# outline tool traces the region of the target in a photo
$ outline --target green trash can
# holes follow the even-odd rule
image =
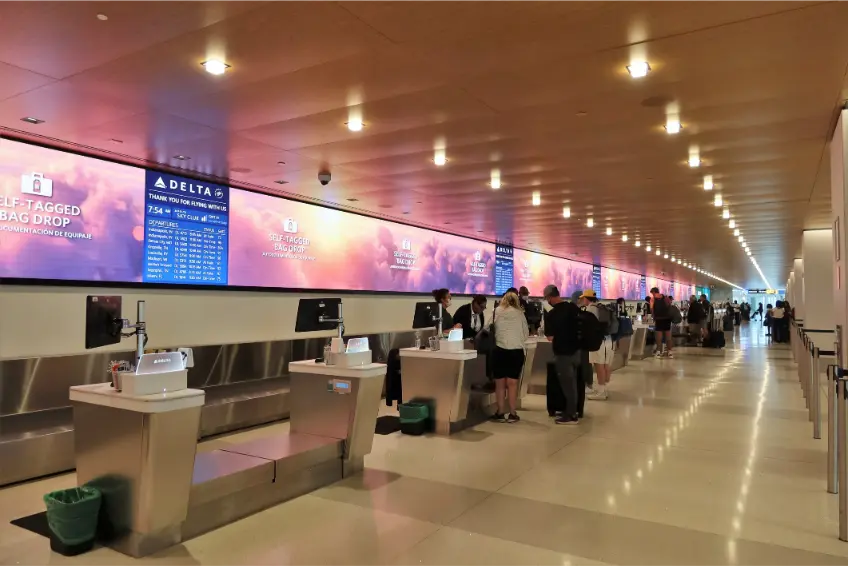
[[[424,403],[411,402],[399,405],[399,416],[401,431],[403,434],[414,435],[418,436],[427,431],[430,412],[429,406]]]
[[[51,550],[66,556],[74,556],[88,551],[93,547],[97,530],[102,497],[100,490],[90,486],[83,486],[48,493],[44,497],[47,519],[50,530]]]

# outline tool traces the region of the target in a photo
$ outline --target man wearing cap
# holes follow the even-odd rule
[[[555,367],[565,400],[565,410],[555,420],[555,424],[568,425],[577,424],[583,412],[584,386],[581,374],[581,351],[579,347],[579,308],[573,303],[567,302],[560,297],[559,291],[555,285],[547,285],[542,293],[551,308],[545,316],[545,333],[552,346],[555,357]]]
[[[611,376],[611,367],[614,353],[612,337],[606,333],[601,346],[597,351],[589,352],[589,362],[594,366],[597,384],[592,393],[587,395],[591,400],[608,400],[607,386]],[[609,323],[610,311],[602,312],[606,307],[598,305],[598,299],[594,290],[588,289],[583,292],[580,297],[580,305],[585,307],[586,311],[592,314],[608,329]]]

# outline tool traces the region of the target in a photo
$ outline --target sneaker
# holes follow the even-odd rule
[[[588,387],[588,385],[585,389],[585,393],[586,397],[597,394],[597,390],[593,387]]]
[[[608,394],[607,390],[600,390],[602,391],[598,391],[596,396],[591,398],[593,400],[604,401],[608,400]]]
[[[588,389],[586,395],[586,399],[593,400],[599,400],[604,399],[604,395],[602,391],[599,391],[592,388],[591,393]]]
[[[654,352],[654,356],[658,358],[663,357],[663,352],[660,350],[655,350]]]
[[[669,351],[669,352],[666,353],[666,357],[670,359],[674,359],[674,357],[673,353]]]
[[[499,413],[495,413],[490,419],[491,421],[498,422],[505,422],[505,415]]]
[[[505,419],[505,422],[510,423],[515,423],[520,421],[520,417],[516,414],[514,413],[510,413],[512,414],[507,415]]]
[[[560,425],[575,425],[579,423],[578,419],[575,417],[567,417],[563,416],[559,417],[555,420],[555,424]]]

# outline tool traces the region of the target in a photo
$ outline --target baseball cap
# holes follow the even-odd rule
[[[590,289],[586,289],[588,290],[584,290],[580,297],[581,298],[596,298],[596,294],[594,290]]]
[[[559,290],[555,285],[551,284],[545,287],[543,291],[543,298],[555,297],[559,297]]]

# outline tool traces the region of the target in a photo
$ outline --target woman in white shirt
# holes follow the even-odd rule
[[[528,325],[518,295],[513,292],[508,292],[503,298],[495,312],[493,323],[496,346],[493,355],[493,370],[496,386],[497,412],[494,416],[494,420],[511,423],[518,422],[519,418],[516,411],[518,385],[525,360],[525,342],[529,335]],[[508,397],[509,413],[505,414],[504,399],[506,391]]]

